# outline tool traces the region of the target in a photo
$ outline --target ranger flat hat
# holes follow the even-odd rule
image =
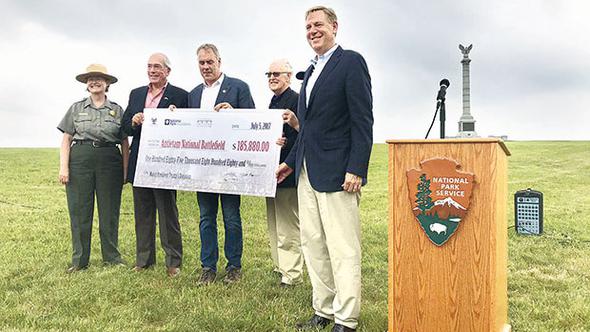
[[[104,65],[100,64],[90,64],[87,68],[85,73],[77,75],[76,78],[79,82],[86,83],[89,77],[96,76],[104,78],[108,84],[112,84],[117,82],[119,80],[113,76],[108,74],[107,69]]]

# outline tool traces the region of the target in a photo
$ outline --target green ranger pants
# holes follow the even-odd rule
[[[123,182],[123,169],[121,153],[117,147],[94,147],[90,145],[73,144],[70,151],[69,174],[69,181],[66,187],[67,200],[71,223],[73,251],[72,266],[85,267],[89,264],[92,225],[94,210],[94,199],[96,194],[99,218],[99,231],[101,243],[102,258],[105,263],[117,263],[122,262],[118,247],[118,232],[121,197]]]

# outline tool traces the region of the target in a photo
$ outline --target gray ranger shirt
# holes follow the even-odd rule
[[[72,135],[74,140],[87,140],[114,143],[119,144],[127,135],[122,132],[121,125],[124,110],[117,104],[106,99],[104,104],[98,109],[92,104],[91,97],[86,98],[73,104],[69,109],[57,127],[60,131]]]

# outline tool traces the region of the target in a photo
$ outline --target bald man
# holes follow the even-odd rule
[[[297,193],[294,174],[278,185],[275,198],[266,198],[268,230],[271,248],[271,255],[275,271],[281,274],[280,287],[292,286],[302,281],[303,258],[302,254],[298,213]],[[284,126],[281,142],[282,148],[280,158],[280,162],[284,161],[296,140],[299,128],[298,121],[296,114],[299,95],[290,88],[292,73],[292,67],[286,59],[280,59],[272,62],[266,75],[268,79],[268,86],[274,94],[269,105],[269,109],[281,109],[285,110],[283,114]]]
[[[176,199],[176,191],[172,190],[137,187],[133,186],[133,190],[136,239],[136,262],[133,271],[141,271],[156,264],[155,236],[156,232],[156,211],[159,218],[159,227],[161,244],[165,252],[165,260],[168,276],[175,277],[179,274],[182,261],[182,241]],[[133,137],[129,162],[128,179],[133,184],[140,142],[142,125],[144,121],[143,108],[167,108],[171,105],[181,108],[187,108],[188,98],[188,92],[167,82],[167,78],[171,71],[171,65],[167,55],[160,53],[155,53],[149,57],[147,65],[148,85],[131,90],[128,105],[123,118],[123,129],[128,135]]]

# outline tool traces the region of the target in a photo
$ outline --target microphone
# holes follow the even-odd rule
[[[305,71],[300,71],[298,72],[297,72],[295,76],[297,80],[298,79],[299,80],[303,80],[305,76]]]
[[[437,95],[437,103],[435,113],[430,126],[426,134],[425,139],[427,139],[429,134],[436,119],[437,114],[438,114],[440,110],[440,117],[439,115],[440,123],[440,138],[443,139],[445,138],[445,124],[446,116],[445,105],[445,101],[446,91],[450,84],[449,80],[445,78],[441,80],[439,84],[440,88]]]
[[[443,102],[445,101],[446,91],[450,84],[449,80],[445,78],[446,79],[442,79],[439,84],[440,86],[440,90],[438,91],[437,98],[437,102]]]

